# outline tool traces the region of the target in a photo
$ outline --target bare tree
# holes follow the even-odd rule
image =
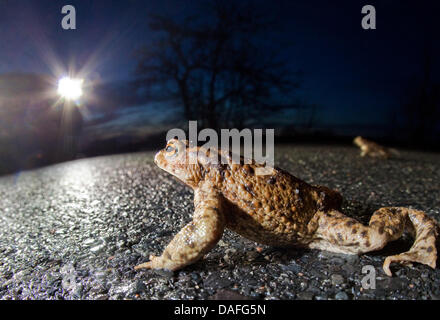
[[[251,120],[256,121],[268,113],[282,109],[297,107],[291,98],[294,91],[298,86],[298,73],[292,72],[281,59],[275,44],[262,40],[271,25],[262,15],[258,15],[250,4],[226,4],[216,1],[198,16],[189,16],[179,22],[167,17],[159,16],[151,16],[150,29],[156,32],[158,37],[154,43],[141,49],[138,53],[139,63],[137,71],[140,79],[139,83],[153,98],[173,101],[182,106],[185,120],[198,120],[202,127],[220,128],[226,126],[242,127],[246,125],[252,125]]]

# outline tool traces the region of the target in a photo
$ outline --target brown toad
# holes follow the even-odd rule
[[[200,147],[189,148],[187,141],[173,140],[169,141],[165,149],[158,152],[155,157],[155,162],[159,167],[175,176],[193,189],[195,211],[192,222],[187,225],[173,238],[160,257],[150,256],[150,261],[137,266],[135,269],[147,268],[176,270],[193,263],[201,258],[215,246],[222,236],[224,229],[228,228],[249,239],[272,246],[292,246],[326,250],[339,253],[352,254],[359,254],[383,248],[389,242],[399,238],[406,229],[415,237],[415,242],[408,252],[386,258],[383,267],[386,274],[391,275],[389,267],[392,262],[419,262],[435,268],[437,253],[436,242],[438,223],[421,211],[399,207],[388,207],[377,210],[372,217],[368,227],[340,213],[342,198],[339,193],[322,186],[313,186],[278,168],[274,168],[271,175],[256,175],[255,170],[264,166],[254,162],[246,165],[241,157],[241,164],[233,164],[229,152],[207,150]]]
[[[400,154],[396,150],[388,148],[386,148],[372,141],[366,139],[360,136],[356,136],[358,137],[354,138],[353,143],[358,146],[361,150],[361,157],[368,156],[378,158],[389,159],[392,155],[396,155]]]

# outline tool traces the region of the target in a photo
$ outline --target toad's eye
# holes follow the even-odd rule
[[[175,153],[176,151],[176,150],[173,146],[169,145],[171,146],[167,146],[165,150],[167,153]]]

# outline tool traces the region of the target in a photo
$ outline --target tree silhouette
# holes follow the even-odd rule
[[[254,124],[268,114],[287,108],[296,108],[292,95],[298,86],[298,73],[290,71],[286,64],[280,57],[280,52],[273,43],[264,42],[263,38],[272,25],[249,4],[227,4],[215,2],[202,10],[198,16],[188,16],[179,22],[168,17],[155,15],[151,16],[150,28],[159,36],[154,43],[138,51],[138,66],[139,84],[152,97],[176,103],[182,106],[185,120],[199,120],[199,127],[208,127],[216,129],[227,126],[240,128]]]

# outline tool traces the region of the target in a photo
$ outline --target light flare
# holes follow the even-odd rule
[[[59,80],[58,85],[58,93],[64,98],[68,100],[76,100],[80,98],[82,96],[83,92],[82,88],[83,80],[84,79],[76,79],[68,77],[64,77]]]

